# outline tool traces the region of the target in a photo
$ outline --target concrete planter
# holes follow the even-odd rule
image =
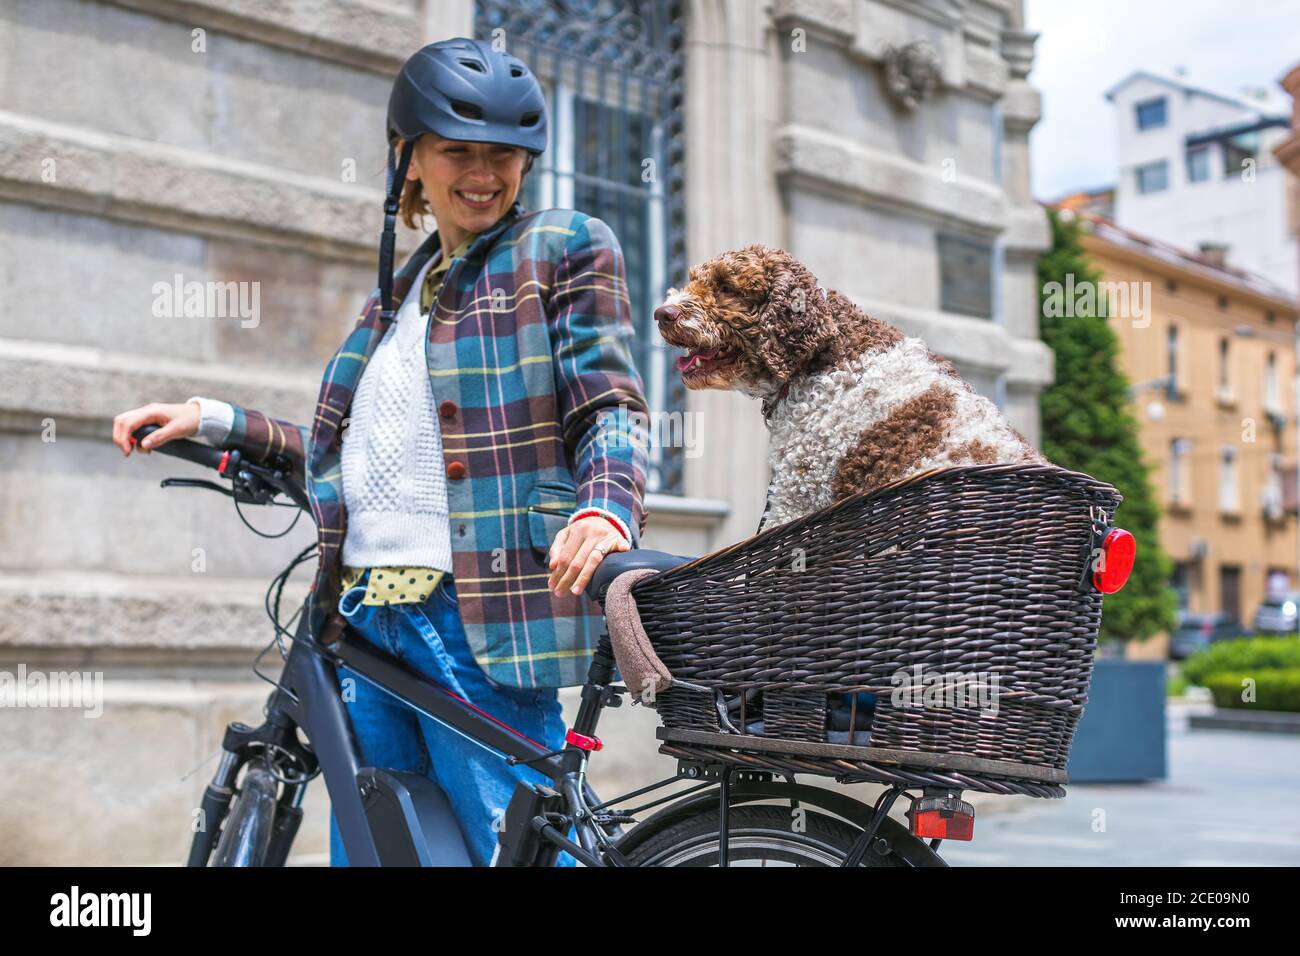
[[[1164,662],[1101,658],[1096,661],[1088,698],[1074,738],[1067,769],[1071,783],[1098,782],[1124,782],[1166,778],[1166,673]]]

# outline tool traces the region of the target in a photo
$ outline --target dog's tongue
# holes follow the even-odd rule
[[[681,372],[688,371],[700,361],[712,359],[717,355],[720,350],[718,346],[713,348],[696,352],[684,357],[679,357],[676,361],[677,369]]]

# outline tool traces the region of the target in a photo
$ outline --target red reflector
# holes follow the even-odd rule
[[[230,457],[230,451],[224,451],[219,461],[217,469],[218,474],[225,475],[225,470],[228,464]]]
[[[915,812],[911,816],[911,831],[913,835],[926,839],[935,838],[949,840],[971,841],[973,837],[974,815],[946,809],[934,809]]]
[[[914,801],[908,812],[911,833],[921,839],[972,840],[975,810],[972,805],[960,799],[958,795],[951,793],[943,796],[927,795]]]
[[[1116,592],[1124,586],[1131,572],[1135,560],[1136,546],[1135,540],[1131,533],[1123,529],[1115,528],[1108,533],[1103,541],[1094,571],[1093,580],[1098,591],[1107,594]]]

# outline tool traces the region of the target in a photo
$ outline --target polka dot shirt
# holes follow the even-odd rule
[[[372,568],[362,604],[381,605],[411,603],[423,603],[429,599],[445,572],[436,569],[420,567],[384,567]],[[345,567],[342,579],[342,587],[344,592],[357,584],[367,569]]]

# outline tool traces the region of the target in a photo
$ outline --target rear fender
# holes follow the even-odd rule
[[[767,781],[732,782],[731,787],[731,806],[774,799],[806,805],[840,817],[863,829],[870,825],[874,811],[867,804],[826,788],[771,780]],[[628,854],[650,838],[686,818],[711,810],[716,811],[719,800],[717,788],[693,794],[667,806],[631,829],[617,845],[620,852]],[[923,840],[912,835],[907,827],[890,817],[886,817],[879,828],[878,837],[886,840],[894,853],[913,867],[947,867],[946,862]]]

